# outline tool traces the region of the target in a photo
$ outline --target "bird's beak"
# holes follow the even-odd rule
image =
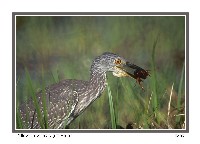
[[[123,77],[128,76],[132,78],[136,79],[136,81],[142,88],[143,90],[143,86],[141,85],[142,79],[146,79],[148,75],[149,77],[150,75],[149,70],[145,70],[140,67],[129,62],[124,63],[126,64],[120,64],[122,65],[118,66],[115,67],[116,71],[113,72],[113,75],[119,77]]]

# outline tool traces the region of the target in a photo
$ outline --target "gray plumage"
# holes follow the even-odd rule
[[[50,86],[45,89],[47,112],[47,116],[48,128],[53,129],[64,128],[68,125],[78,116],[94,101],[102,94],[106,87],[106,72],[109,71],[113,72],[113,75],[118,76],[128,76],[128,75],[123,67],[128,62],[124,58],[119,56],[115,54],[106,52],[101,55],[94,60],[91,66],[90,73],[90,77],[89,81],[75,80],[64,80]],[[24,103],[19,106],[19,110],[23,123],[23,127],[31,129],[37,129],[41,128],[41,127],[38,121],[38,116],[34,104],[31,98],[28,102]],[[44,110],[42,102],[42,90],[37,95],[38,102],[41,112],[43,118],[44,116]]]

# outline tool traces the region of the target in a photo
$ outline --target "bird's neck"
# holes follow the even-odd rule
[[[91,73],[91,75],[88,87],[87,88],[88,96],[87,94],[87,99],[89,102],[90,103],[97,99],[103,92],[105,89],[107,85],[106,80],[106,72],[103,72],[99,73]]]
[[[87,107],[93,102],[102,94],[105,89],[107,84],[106,81],[106,73],[104,72],[102,73],[95,73],[91,74],[90,80],[84,93],[82,93],[79,101],[78,106],[76,106],[80,109],[77,109],[75,113],[79,113],[79,114],[83,112],[85,109]]]
[[[106,72],[102,72],[100,73],[92,73],[90,79],[88,87],[89,90],[93,91],[93,94],[91,96],[95,98],[96,98],[101,95],[106,87],[107,83],[106,82]]]

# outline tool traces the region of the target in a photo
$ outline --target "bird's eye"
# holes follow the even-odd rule
[[[115,62],[115,64],[119,65],[120,63],[121,65],[121,59],[116,59]]]

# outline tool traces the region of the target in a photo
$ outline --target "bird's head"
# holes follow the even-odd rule
[[[110,71],[112,72],[114,76],[120,77],[124,77],[128,76],[134,78],[141,86],[140,81],[141,83],[142,79],[145,79],[150,75],[148,70],[145,70],[134,64],[128,61],[124,58],[120,56],[109,52],[105,52],[100,56],[96,58],[93,62],[91,70],[97,72],[105,72]]]

